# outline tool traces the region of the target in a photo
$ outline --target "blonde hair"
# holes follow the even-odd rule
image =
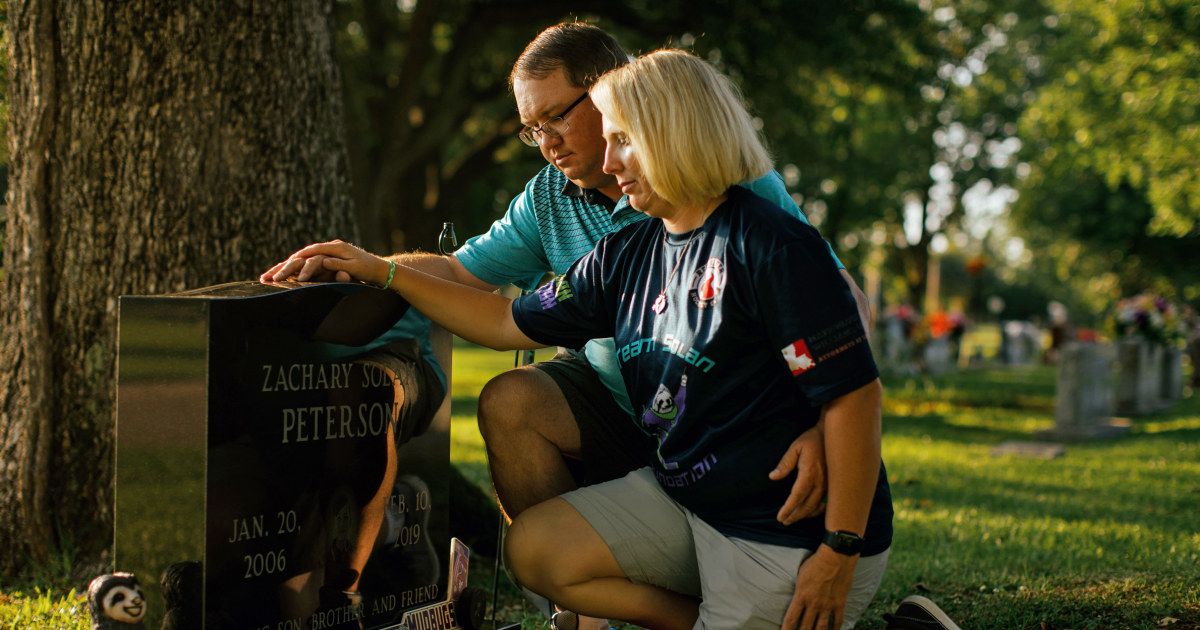
[[[653,52],[603,75],[590,92],[593,103],[612,124],[625,132],[633,144],[647,182],[660,197],[675,205],[696,204],[721,195],[732,185],[761,177],[772,167],[772,162],[735,85],[706,62],[685,51],[665,49]]]

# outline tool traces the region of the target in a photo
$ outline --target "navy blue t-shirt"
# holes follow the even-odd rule
[[[513,303],[515,323],[528,337],[546,344],[580,348],[588,339],[612,336],[637,421],[659,441],[654,473],[669,495],[727,536],[815,550],[825,530],[822,515],[786,527],[774,519],[787,497],[793,480],[773,481],[767,477],[795,438],[817,423],[822,405],[872,382],[878,375],[852,296],[818,232],[748,190],[736,186],[700,228],[683,236],[666,233],[661,221],[644,221],[603,237],[592,252],[576,262],[566,274]],[[882,466],[866,533],[865,555],[881,552],[890,545],[892,509],[886,475]],[[654,305],[662,291],[666,307]]]

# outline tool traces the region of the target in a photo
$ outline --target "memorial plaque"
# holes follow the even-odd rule
[[[435,390],[440,408],[431,423],[399,413],[405,392],[379,351],[393,348],[382,341],[408,308],[397,294],[356,283],[274,284],[244,282],[166,296],[122,296],[119,313],[115,568],[139,574],[148,600],[147,627],[156,628],[180,600],[194,606],[201,618],[189,627],[237,630],[347,628],[382,628],[397,624],[406,612],[447,598],[445,554],[448,548],[449,397]],[[433,326],[440,366],[449,374],[449,334]],[[164,573],[186,574],[191,566],[198,579],[159,582]]]

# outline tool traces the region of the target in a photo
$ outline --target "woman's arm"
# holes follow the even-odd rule
[[[878,481],[881,461],[881,406],[882,388],[879,380],[875,379],[866,385],[828,403],[825,409],[825,446],[829,479],[829,497],[825,520],[826,529],[832,531],[848,531],[863,535]]]
[[[511,299],[429,275],[397,263],[388,288],[397,291],[417,310],[451,332],[469,341],[498,350],[539,348],[545,345],[528,338],[516,325],[512,316]],[[343,272],[351,279],[381,286],[388,281],[391,266],[388,261],[367,252],[351,244],[336,240],[330,242],[311,245],[296,252],[292,258],[322,257],[322,267],[333,272]]]
[[[848,531],[861,536],[865,531],[878,479],[881,460],[881,402],[882,390],[879,380],[875,379],[863,387],[833,400],[823,409],[829,492],[824,525],[828,531]],[[853,580],[858,557],[842,555],[823,544],[799,568],[793,600],[785,616],[783,628],[824,628],[841,626],[845,606]]]

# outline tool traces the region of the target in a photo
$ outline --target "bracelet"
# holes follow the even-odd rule
[[[389,260],[389,271],[387,279],[381,288],[386,290],[390,288],[396,269],[396,264],[394,260]]]

